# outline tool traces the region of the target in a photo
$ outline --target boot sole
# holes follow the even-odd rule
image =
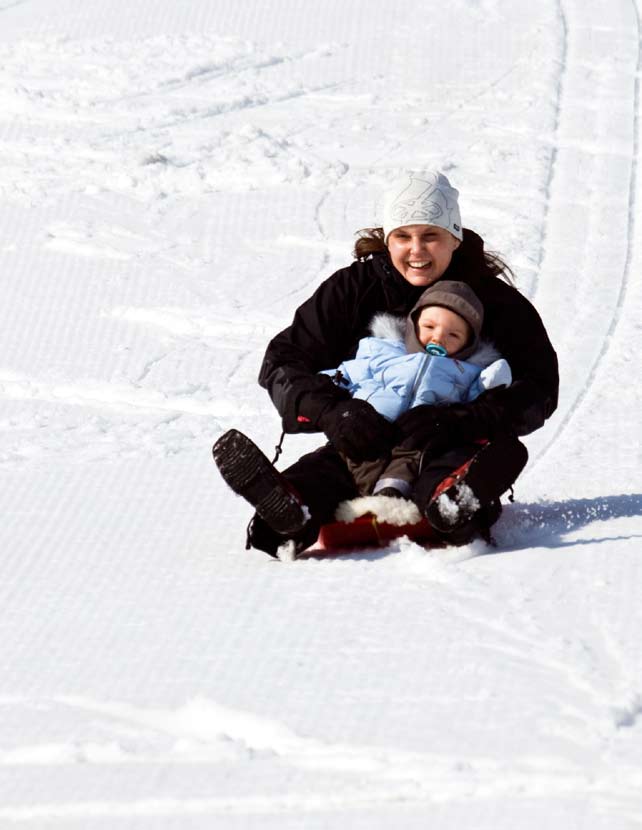
[[[263,453],[248,437],[236,430],[232,429],[222,435],[213,446],[212,451],[214,460],[222,476],[230,488],[253,506],[257,513],[275,532],[285,535],[298,532],[307,522],[301,505],[288,488],[284,479]]]

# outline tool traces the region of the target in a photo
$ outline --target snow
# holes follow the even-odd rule
[[[0,355],[0,482],[2,497],[0,605],[0,826],[134,828],[364,828],[634,830],[642,825],[642,467],[639,369],[642,293],[639,0],[561,0],[460,0],[426,3],[165,0],[0,0]],[[380,221],[380,188],[403,167],[441,166],[461,192],[462,216],[513,265],[520,289],[536,303],[560,355],[561,407],[543,429],[528,438],[530,461],[494,532],[498,544],[427,551],[403,539],[383,549],[281,564],[243,546],[249,507],[226,489],[210,458],[210,445],[228,427],[243,429],[270,455],[280,433],[277,413],[255,381],[265,346],[322,278],[349,262],[354,230]],[[316,436],[287,438],[283,464],[317,444]]]

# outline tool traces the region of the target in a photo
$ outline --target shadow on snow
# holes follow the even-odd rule
[[[502,518],[494,529],[497,540],[497,547],[488,547],[482,555],[492,555],[522,550],[533,547],[557,548],[620,541],[635,538],[642,538],[642,534],[625,533],[615,536],[598,535],[583,539],[564,539],[566,535],[579,530],[596,522],[608,521],[613,519],[642,517],[642,494],[623,494],[584,499],[572,499],[554,502],[538,502],[527,504],[516,503],[505,507]],[[340,550],[324,551],[311,549],[300,556],[299,560],[327,559],[334,558],[372,561],[398,553],[397,544],[393,541],[389,544],[378,548],[374,547],[348,548]],[[438,550],[441,546],[434,545],[433,549]]]
[[[642,517],[642,494],[622,494],[583,499],[572,499],[554,502],[540,502],[529,504],[516,504],[508,509],[500,532],[502,542],[497,549],[490,549],[487,553],[501,553],[535,546],[552,548],[618,541],[634,538],[642,538],[642,534],[623,533],[619,535],[609,536],[600,534],[583,539],[565,540],[565,536],[594,523],[608,521],[613,519]]]

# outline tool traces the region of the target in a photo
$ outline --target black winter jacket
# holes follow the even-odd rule
[[[377,254],[365,261],[358,261],[338,271],[322,283],[312,296],[297,309],[292,324],[273,338],[268,346],[259,375],[259,383],[267,389],[283,420],[283,427],[288,432],[317,430],[317,418],[331,403],[349,395],[319,371],[333,367],[354,356],[359,340],[367,335],[373,316],[383,312],[401,316],[407,315],[425,288],[411,285],[393,266],[387,254]],[[530,302],[514,288],[498,277],[491,276],[479,265],[483,257],[483,240],[471,230],[465,230],[463,243],[455,253],[442,279],[461,280],[472,286],[484,306],[484,320],[481,337],[492,341],[511,367],[514,383],[508,388],[486,393],[498,416],[518,435],[525,435],[541,427],[557,406],[559,380],[557,359],[539,315]]]

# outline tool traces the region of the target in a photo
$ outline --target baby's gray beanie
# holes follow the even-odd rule
[[[423,352],[424,348],[419,341],[416,332],[416,322],[420,311],[427,306],[438,306],[447,308],[461,316],[467,322],[471,329],[472,335],[470,342],[454,356],[463,360],[468,358],[478,348],[484,313],[483,305],[473,290],[465,282],[449,280],[442,280],[427,288],[422,294],[408,316],[406,323],[405,343],[408,353]]]

